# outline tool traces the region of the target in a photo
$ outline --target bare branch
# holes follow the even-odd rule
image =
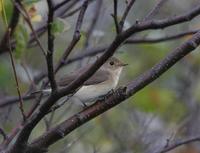
[[[143,21],[149,20],[150,19],[154,16],[156,15],[154,14],[157,14],[159,10],[167,1],[168,0],[159,0],[153,9],[144,17]]]
[[[87,48],[89,44],[90,40],[91,37],[95,27],[99,18],[100,14],[101,7],[103,2],[102,0],[98,0],[96,3],[94,16],[92,17],[90,26],[89,27],[87,31],[86,32],[86,39],[84,44],[84,48]]]
[[[60,8],[61,7],[62,7],[69,2],[73,0],[65,0],[61,2],[54,7],[54,10],[56,10]]]
[[[46,56],[46,52],[40,41],[38,36],[36,32],[33,27],[32,22],[31,24],[31,20],[29,16],[29,15],[24,7],[21,3],[22,2],[16,3],[17,2],[14,3],[17,8],[23,16],[25,20],[29,26],[37,43],[41,50],[44,56]]]
[[[114,20],[116,32],[118,35],[119,31],[119,27],[118,18],[118,14],[117,16],[118,12],[117,10],[118,8],[118,0],[114,0],[114,10],[113,14],[111,14]]]
[[[55,72],[56,72],[63,66],[64,62],[67,58],[77,43],[80,39],[81,35],[80,34],[81,27],[83,22],[83,20],[86,10],[88,6],[88,0],[86,0],[83,4],[82,6],[77,20],[75,29],[74,34],[72,40],[69,45],[67,49],[65,51],[63,55],[60,59],[56,67]]]
[[[128,29],[122,34],[125,36],[130,34],[128,33],[134,33],[146,30],[154,29],[158,29],[168,27],[176,24],[185,22],[189,21],[200,14],[200,5],[197,5],[196,7],[189,11],[181,15],[173,17],[165,18],[167,19],[155,20],[150,20],[138,22],[134,25]]]
[[[21,94],[19,85],[18,81],[17,74],[15,66],[15,63],[13,58],[11,46],[9,44],[10,49],[9,50],[9,54],[12,66],[13,71],[16,84],[16,87],[19,98],[19,108],[21,112],[23,119],[24,123],[26,120],[26,116],[24,110],[23,104],[23,100]],[[8,43],[11,44],[10,41],[10,32],[8,32]],[[9,31],[11,31],[10,29]]]
[[[2,128],[0,128],[0,134],[2,135],[4,140],[8,139],[7,138],[7,135],[6,134]]]
[[[53,2],[51,0],[47,0],[48,8],[49,11],[47,24],[48,26],[48,50],[46,58],[47,65],[48,71],[48,76],[52,90],[52,92],[56,92],[57,88],[56,82],[54,76],[53,60],[54,44],[54,36],[52,32],[52,28],[53,22],[54,12],[53,7],[54,9]]]
[[[4,108],[4,107],[17,103],[15,102],[19,102],[20,98],[19,100],[19,97],[14,96],[10,96],[8,97],[7,97],[3,99],[1,99],[0,104],[0,108]],[[29,100],[35,98],[35,95],[23,95],[22,97],[23,101]]]
[[[4,52],[5,51],[8,45],[8,36],[11,37],[12,37],[13,34],[17,25],[19,20],[19,15],[20,17],[18,9],[17,9],[15,5],[14,7],[11,20],[5,33],[0,43],[0,49],[1,47],[0,52],[0,54]],[[15,2],[19,2],[19,0],[15,0]],[[9,48],[7,49],[8,51],[9,49]],[[7,34],[10,33],[9,35]],[[10,32],[9,30],[10,28]]]
[[[129,39],[124,43],[129,44],[133,44],[148,43],[158,43],[168,41],[175,40],[173,39],[178,39],[182,37],[189,36],[198,32],[200,30],[190,30],[192,31],[183,32],[169,36],[166,36],[158,38],[131,38]]]
[[[174,149],[183,145],[190,144],[190,143],[199,142],[200,140],[200,136],[194,136],[196,137],[186,138],[188,139],[178,141],[171,144],[166,147],[163,148],[158,151],[154,152],[157,153],[165,153],[170,151]]]
[[[127,6],[122,16],[122,18],[119,23],[119,27],[120,33],[123,29],[124,23],[126,19],[126,17],[127,17],[129,12],[135,1],[136,0],[131,0],[128,4],[127,2]]]

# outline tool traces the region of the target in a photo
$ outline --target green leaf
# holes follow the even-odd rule
[[[12,15],[13,9],[13,5],[11,1],[12,0],[4,0],[3,2],[4,6],[0,6],[2,10],[1,10],[0,14],[2,18],[4,21],[4,23],[8,22],[6,23],[8,23]],[[4,9],[6,14],[3,13],[3,7]],[[6,19],[8,21],[5,22]]]
[[[16,31],[14,35],[16,41],[15,56],[18,60],[21,56],[22,56],[27,45],[29,39],[29,35],[27,30],[25,26],[21,24],[19,24],[16,29]]]
[[[65,20],[60,18],[56,18],[52,24],[52,33],[56,36],[60,34],[69,30],[70,28],[70,24],[66,21]]]

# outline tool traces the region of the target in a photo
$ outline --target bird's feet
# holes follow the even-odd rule
[[[85,102],[81,101],[82,108],[84,109],[88,107],[88,106]]]
[[[108,99],[112,94],[113,96],[114,90],[112,88],[106,95],[100,96],[99,96],[97,100],[100,101],[104,101]]]

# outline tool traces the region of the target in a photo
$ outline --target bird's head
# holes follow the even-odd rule
[[[104,69],[112,72],[113,70],[113,72],[121,70],[119,71],[121,71],[124,66],[129,65],[127,64],[126,64],[121,61],[115,57],[111,57],[111,59],[110,57],[102,67]]]

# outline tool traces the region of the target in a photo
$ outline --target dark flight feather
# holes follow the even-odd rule
[[[99,69],[99,70],[87,80],[85,81],[83,85],[92,85],[101,83],[107,80],[108,78],[109,80],[109,72],[101,69]],[[85,67],[84,67],[82,68],[81,68],[73,73],[69,75],[66,75],[60,78],[58,82],[57,80],[57,84],[62,87],[62,86],[66,86],[67,85],[73,81],[85,71],[86,71]],[[89,67],[88,64],[87,67]]]

